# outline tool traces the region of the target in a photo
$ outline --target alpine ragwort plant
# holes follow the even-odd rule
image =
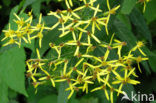
[[[17,19],[13,21],[17,24],[17,30],[13,30],[10,24],[8,30],[3,30],[5,37],[1,40],[7,42],[3,46],[11,45],[12,44],[16,44],[20,47],[23,42],[27,43],[31,43],[33,39],[39,38],[39,47],[42,48],[42,40],[44,37],[44,31],[50,31],[56,29],[62,33],[58,34],[60,39],[66,36],[71,37],[71,39],[67,41],[63,41],[58,45],[55,44],[55,42],[49,44],[52,50],[54,50],[57,54],[57,58],[41,58],[40,53],[38,47],[36,50],[37,58],[32,58],[26,61],[28,68],[26,76],[32,79],[32,83],[37,93],[37,87],[46,83],[50,81],[53,87],[55,87],[55,84],[59,82],[67,82],[69,86],[65,91],[70,91],[68,98],[69,100],[75,91],[92,92],[100,90],[104,90],[105,95],[107,99],[113,103],[113,93],[117,91],[117,95],[125,93],[122,89],[124,85],[128,83],[134,85],[141,83],[133,78],[138,77],[135,72],[137,68],[132,66],[133,63],[137,63],[139,71],[141,72],[141,67],[140,69],[139,63],[143,61],[148,60],[145,53],[141,49],[144,45],[144,41],[138,41],[134,47],[126,54],[121,54],[123,47],[127,45],[127,43],[123,41],[118,40],[114,38],[115,34],[116,33],[112,34],[111,38],[109,43],[102,41],[97,37],[96,30],[101,31],[102,26],[104,26],[107,35],[110,35],[108,29],[108,24],[110,20],[111,15],[115,14],[120,7],[120,5],[113,8],[110,7],[109,0],[106,0],[107,4],[108,11],[104,12],[100,9],[101,5],[96,3],[96,0],[80,0],[84,4],[78,8],[72,9],[73,5],[72,0],[65,0],[67,10],[62,10],[50,11],[47,15],[58,20],[54,25],[51,25],[51,27],[45,26],[46,23],[42,21],[42,14],[40,14],[38,22],[36,25],[32,25],[33,19],[32,11],[28,13],[29,18],[27,19],[22,18],[15,13],[13,14]],[[96,48],[101,48],[106,51],[100,57],[93,54]],[[84,10],[89,10],[93,13],[85,17],[81,16],[79,12],[84,12]],[[110,50],[116,52],[117,58],[109,58],[110,54]],[[137,56],[134,55],[135,51],[139,51],[141,55]],[[63,52],[62,53],[63,49],[69,49],[70,47],[71,51]],[[144,12],[145,10],[146,2],[150,1],[147,0],[143,2],[144,4]],[[95,84],[97,84],[95,88],[88,88]],[[71,59],[75,59],[76,63],[74,64]],[[69,52],[70,56],[66,56],[67,52]],[[142,0],[139,1],[142,2]]]

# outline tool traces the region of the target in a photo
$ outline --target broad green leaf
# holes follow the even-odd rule
[[[58,92],[58,98],[57,99],[58,103],[67,103],[68,99],[67,98],[69,94],[69,91],[65,91],[65,90],[68,86],[69,85],[65,82],[61,82],[63,83],[60,83],[60,86]]]
[[[6,51],[1,53],[0,56],[0,74],[2,79],[8,86],[9,87],[14,90],[20,93],[25,95],[26,97],[27,95],[25,88],[25,74],[24,76],[25,68],[25,53],[23,48],[13,47],[15,48],[12,48]]]
[[[31,4],[34,15],[38,17],[40,15],[41,5],[42,1],[43,2],[48,0],[33,0],[35,1]]]
[[[45,85],[45,84],[41,86],[40,85],[37,89],[37,93],[35,93],[36,89],[34,88],[32,84],[30,84],[28,88],[27,89],[27,90],[29,97],[27,97],[27,99],[28,103],[39,103],[40,100],[49,95],[56,95],[57,91],[57,90],[50,85]]]
[[[155,73],[156,71],[156,62],[155,64],[156,60],[156,54],[152,52],[149,54],[149,63],[151,67],[151,68]]]
[[[98,98],[100,102],[98,103],[109,103],[109,102],[106,97],[105,94],[104,90],[99,90],[101,91],[97,91],[93,92],[94,97],[97,97]],[[108,93],[110,93],[109,90]]]
[[[114,20],[114,25],[116,29],[116,35],[123,41],[127,42],[128,47],[127,45],[126,47],[131,48],[136,45],[137,38],[136,40],[136,38],[130,30],[126,27],[124,23],[123,23],[119,20],[115,19],[117,20]]]
[[[38,103],[57,103],[57,96],[55,95],[50,95],[46,96],[41,99],[40,100]]]
[[[9,88],[8,91],[8,96],[9,100],[12,99],[16,99],[18,95],[18,93],[13,90]]]
[[[95,98],[91,97],[89,98],[82,98],[79,103],[99,103],[98,100],[98,98]]]
[[[152,37],[147,25],[145,21],[143,16],[139,10],[135,8],[135,10],[134,8],[130,15],[130,18],[132,22],[135,26],[139,34],[144,37],[144,38],[150,42],[151,45],[152,43]]]
[[[41,0],[38,0],[32,4],[32,8],[34,15],[38,17],[40,14],[40,12]]]
[[[73,99],[69,102],[67,103],[79,103],[79,100],[77,99]]]
[[[8,87],[1,79],[1,75],[0,77],[0,103],[8,103]]]
[[[136,93],[136,92],[133,86],[134,85],[127,84],[123,86],[123,90],[131,100],[132,95],[132,91],[135,95]],[[138,103],[140,102],[134,101],[132,102],[137,103]],[[120,102],[122,101],[120,100],[119,100]],[[123,99],[123,101],[124,101],[124,100]]]
[[[26,7],[30,5],[36,1],[37,0],[25,0],[24,7]]]
[[[20,103],[16,100],[11,100],[7,103]]]
[[[129,14],[131,12],[137,1],[138,0],[124,0],[123,5],[122,3],[121,13],[125,14]]]
[[[131,30],[131,24],[128,16],[123,14],[118,14],[117,17],[120,21],[126,25],[129,30]]]
[[[156,0],[150,0],[149,4],[148,2],[147,5],[146,10],[144,14],[145,19],[146,19],[148,24],[155,20],[156,20],[156,12],[155,14],[156,8]]]

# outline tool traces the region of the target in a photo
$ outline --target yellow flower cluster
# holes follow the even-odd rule
[[[121,53],[122,47],[126,45],[126,43],[118,40],[113,40],[113,35],[109,44],[104,44],[100,43],[100,44],[97,48],[101,47],[106,49],[106,52],[100,57],[95,56],[90,54],[95,48],[92,46],[88,46],[88,47],[85,54],[79,54],[76,59],[77,62],[74,65],[72,61],[73,60],[62,58],[61,57],[56,59],[41,59],[38,49],[37,50],[36,49],[38,58],[36,59],[30,59],[26,62],[28,67],[27,76],[28,77],[29,77],[33,80],[33,84],[36,89],[39,85],[47,83],[49,81],[51,82],[53,87],[55,87],[55,83],[60,82],[67,82],[69,86],[66,90],[67,91],[71,91],[68,97],[68,100],[72,95],[75,91],[83,90],[81,91],[88,93],[89,89],[89,87],[91,87],[96,84],[97,81],[98,85],[100,85],[90,90],[90,92],[93,92],[99,90],[104,90],[106,96],[108,100],[109,100],[113,103],[113,93],[116,92],[119,94],[125,92],[121,90],[123,86],[129,83],[135,85],[140,83],[141,82],[132,79],[130,78],[137,77],[138,77],[135,73],[136,68],[131,65],[135,62],[138,64],[138,69],[141,71],[139,64],[141,61],[148,60],[148,58],[140,56],[136,57],[133,54],[134,51],[138,50],[143,56],[147,56],[146,55],[141,49],[142,45],[143,47],[143,42],[139,41],[129,52],[127,55],[123,55],[122,57]],[[112,61],[109,57],[110,55],[110,51],[114,50],[117,49],[118,59],[113,59]],[[57,45],[55,48],[54,44],[52,47],[57,49]],[[67,44],[63,45],[61,46],[63,47]],[[120,85],[117,88],[116,85]],[[72,63],[72,66],[69,64]],[[110,91],[110,95],[109,93],[108,91]],[[88,50],[91,49],[91,51]]]
[[[70,91],[68,98],[69,100],[75,91],[83,90],[81,91],[88,93],[89,91],[92,92],[99,90],[104,90],[107,100],[109,100],[113,103],[113,93],[117,92],[118,94],[123,93],[122,88],[127,83],[135,85],[141,82],[130,78],[138,77],[135,72],[136,68],[131,65],[137,62],[139,71],[141,71],[139,64],[141,61],[148,60],[145,53],[140,49],[144,46],[144,42],[140,41],[136,43],[136,45],[129,51],[127,55],[123,55],[121,54],[123,46],[127,46],[127,42],[123,42],[116,39],[113,39],[115,34],[113,34],[109,43],[105,43],[99,40],[96,36],[96,29],[101,30],[101,27],[104,25],[107,36],[109,33],[107,27],[109,22],[110,16],[116,12],[120,5],[111,9],[109,4],[109,0],[107,2],[108,12],[102,13],[102,11],[99,4],[95,5],[96,0],[79,0],[83,2],[83,5],[77,8],[72,9],[73,4],[72,0],[65,0],[67,6],[67,10],[58,10],[54,12],[50,11],[49,15],[55,16],[58,20],[55,24],[50,27],[45,27],[43,22],[41,22],[42,18],[42,14],[40,15],[38,24],[35,26],[31,26],[32,18],[32,14],[26,21],[14,14],[19,19],[14,22],[19,25],[16,31],[12,30],[9,24],[9,30],[4,30],[6,36],[1,40],[9,39],[11,40],[2,46],[4,46],[15,43],[21,46],[21,40],[31,43],[31,39],[39,38],[39,44],[41,48],[41,43],[43,36],[43,30],[49,30],[58,29],[62,33],[58,35],[61,38],[67,35],[73,39],[66,42],[64,40],[60,45],[56,45],[53,43],[49,43],[49,46],[58,54],[58,58],[42,59],[38,49],[36,49],[38,59],[30,59],[26,61],[28,68],[27,73],[27,77],[31,78],[33,82],[34,87],[36,88],[40,85],[44,84],[50,81],[54,88],[57,82],[67,82],[69,86],[65,91]],[[67,47],[75,48],[74,53],[73,51],[70,58],[62,55],[64,55],[62,51],[67,49]],[[84,10],[88,10],[93,12],[93,16],[83,17],[80,12]],[[102,49],[102,51],[106,50],[100,57],[93,54],[96,48]],[[110,51],[117,51],[117,58],[110,59]],[[138,50],[142,56],[134,56],[134,51]],[[20,39],[17,35],[21,34]],[[75,63],[74,64],[72,58],[74,58]],[[95,46],[93,42],[96,42],[96,46]],[[103,15],[98,15],[98,13],[102,14]],[[95,84],[99,85],[95,87]]]
[[[112,9],[110,8],[108,0],[107,1],[107,3],[109,11],[104,13],[102,17],[98,17],[98,12],[102,12],[103,11],[99,9],[99,3],[95,8],[94,6],[94,2],[95,4],[96,0],[91,0],[88,2],[85,0],[83,0],[84,3],[85,4],[73,10],[71,9],[70,5],[72,5],[72,1],[69,2],[66,0],[67,8],[69,9],[65,10],[59,10],[59,8],[56,12],[50,11],[51,12],[47,14],[50,15],[52,15],[56,17],[58,20],[58,22],[54,25],[51,27],[47,27],[43,26],[45,25],[43,21],[42,23],[42,14],[40,14],[39,21],[37,22],[39,23],[34,26],[32,24],[33,17],[31,14],[31,12],[28,13],[29,17],[28,19],[24,20],[25,19],[21,17],[21,18],[16,14],[14,13],[15,17],[16,15],[17,20],[14,20],[18,27],[16,31],[12,29],[10,23],[8,30],[3,30],[4,34],[5,32],[5,36],[2,40],[2,41],[6,40],[7,42],[2,46],[12,45],[10,44],[15,44],[19,45],[19,48],[21,46],[21,42],[30,43],[32,42],[30,41],[38,37],[39,41],[39,45],[41,49],[43,35],[43,31],[46,30],[52,30],[61,25],[61,28],[58,29],[62,31],[62,34],[58,37],[62,37],[68,34],[72,33],[72,35],[74,42],[79,41],[81,40],[82,36],[82,34],[87,34],[88,36],[88,44],[86,45],[90,44],[90,39],[92,38],[99,43],[100,43],[99,39],[94,35],[95,29],[101,30],[100,26],[104,25],[106,29],[106,33],[108,34],[108,30],[107,27],[110,17],[110,15],[115,13],[115,11],[121,6],[118,6]],[[91,9],[94,13],[92,17],[85,19],[87,18],[82,18],[76,13],[80,12],[85,9]],[[90,25],[92,28],[90,32],[88,29],[89,27],[90,29]],[[79,31],[79,34],[74,32],[76,32]],[[77,54],[76,52],[75,55]]]
[[[39,21],[36,26],[34,26],[32,25],[33,15],[32,17],[31,12],[29,12],[28,15],[29,16],[28,19],[24,20],[25,19],[21,17],[21,18],[16,14],[14,12],[14,16],[15,16],[17,20],[14,20],[15,24],[17,25],[17,29],[15,31],[14,29],[16,28],[11,28],[11,25],[9,24],[8,30],[3,30],[3,31],[5,35],[5,36],[1,41],[7,40],[5,41],[8,41],[4,44],[2,45],[5,46],[15,44],[16,44],[20,47],[22,42],[29,43],[31,43],[32,40],[36,38],[39,38],[39,45],[41,48],[41,44],[43,36],[43,30],[47,30],[51,28],[49,28],[44,26],[44,23],[42,23],[42,14],[40,14]]]

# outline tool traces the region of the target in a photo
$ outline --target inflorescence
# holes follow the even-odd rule
[[[140,49],[144,46],[144,42],[138,41],[134,47],[125,55],[121,54],[123,47],[128,44],[113,38],[115,34],[113,34],[109,43],[107,43],[100,41],[96,34],[96,30],[101,30],[102,26],[104,26],[107,35],[109,35],[108,26],[109,20],[111,15],[116,13],[120,6],[120,5],[110,9],[109,0],[107,2],[108,11],[104,13],[100,8],[100,4],[95,5],[96,0],[80,0],[84,4],[78,8],[72,9],[73,4],[72,0],[64,0],[67,6],[67,10],[56,10],[55,12],[51,11],[47,14],[53,16],[58,20],[55,24],[50,27],[46,27],[42,19],[42,15],[41,13],[37,25],[33,26],[32,23],[33,17],[30,11],[28,14],[29,18],[25,20],[21,18],[16,14],[14,14],[18,20],[14,20],[17,25],[18,25],[17,30],[12,30],[9,23],[9,30],[3,30],[5,36],[1,41],[7,40],[9,41],[2,46],[6,46],[12,44],[16,44],[20,47],[22,42],[31,43],[32,40],[38,38],[39,40],[39,47],[42,48],[42,39],[44,35],[43,31],[46,30],[50,31],[51,30],[56,29],[60,31],[59,37],[61,38],[67,35],[71,37],[72,39],[68,41],[63,41],[58,46],[54,43],[48,43],[52,50],[56,51],[57,55],[57,58],[42,59],[38,49],[36,49],[37,55],[37,59],[30,59],[26,61],[28,68],[27,73],[27,77],[31,78],[34,86],[36,89],[39,85],[46,84],[49,80],[54,88],[55,84],[59,82],[67,82],[69,86],[65,91],[70,91],[68,98],[69,100],[75,91],[81,91],[88,93],[89,91],[92,92],[99,90],[104,90],[105,95],[107,99],[113,103],[113,93],[117,91],[117,95],[125,93],[122,89],[124,85],[129,84],[137,85],[141,82],[133,79],[134,77],[138,77],[135,72],[137,68],[132,66],[133,63],[137,63],[139,71],[141,72],[140,66],[139,64],[141,61],[148,60],[145,53]],[[65,49],[68,47],[75,48],[75,50],[71,55],[72,59],[74,56],[76,63],[74,64],[70,62],[72,62],[71,58],[66,58],[62,53],[63,49]],[[86,9],[92,11],[93,15],[88,18],[80,16],[78,12],[80,12]],[[94,52],[96,48],[101,48],[106,51],[101,56],[96,56],[91,52]],[[115,51],[117,55],[117,58],[110,59],[110,51]],[[134,52],[138,50],[140,52],[140,56],[134,56]],[[96,46],[92,43],[96,41]],[[84,52],[82,54],[81,50],[82,48]],[[98,13],[103,15],[99,16]]]

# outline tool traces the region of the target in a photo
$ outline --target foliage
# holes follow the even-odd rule
[[[125,92],[129,97],[132,91],[136,92],[139,91],[150,94],[156,91],[154,80],[155,80],[156,64],[155,65],[156,55],[154,38],[155,40],[155,23],[156,19],[155,13],[155,0],[106,0],[28,0],[23,0],[19,2],[8,0],[3,0],[0,10],[1,14],[4,18],[9,17],[8,21],[1,19],[3,23],[1,27],[4,27],[0,36],[1,41],[0,54],[0,103],[46,103],[55,102],[62,103],[91,103],[112,103],[121,102],[121,97]],[[10,6],[13,6],[4,13],[4,9]],[[148,80],[150,77],[152,81]],[[142,79],[143,77],[148,79]]]

